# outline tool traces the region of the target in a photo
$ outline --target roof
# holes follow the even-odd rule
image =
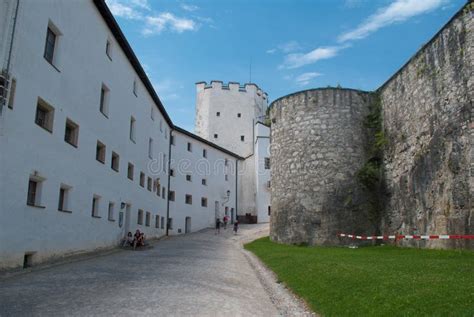
[[[150,95],[161,113],[169,125],[174,126],[162,103],[154,89],[152,84],[141,65],[138,59],[124,35],[104,0],[93,0],[94,3],[113,35],[115,39],[120,46],[134,69]]]
[[[235,153],[228,150],[224,148],[219,146],[216,144],[209,141],[190,132],[184,129],[177,126],[174,126],[174,130],[175,130],[184,134],[188,136],[206,144],[214,148],[232,156],[238,159],[243,160],[244,160],[244,158]]]

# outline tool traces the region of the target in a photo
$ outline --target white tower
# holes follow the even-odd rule
[[[263,121],[268,104],[268,96],[256,85],[252,83],[241,85],[235,82],[230,82],[226,85],[221,81],[212,81],[209,85],[205,82],[200,82],[196,83],[197,94],[196,103],[195,133],[200,136],[243,157],[247,157],[253,153],[254,126],[257,121]]]

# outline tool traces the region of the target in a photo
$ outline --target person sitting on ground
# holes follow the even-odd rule
[[[128,245],[129,246],[133,246],[133,243],[134,239],[131,232],[129,231],[126,237],[123,238],[121,242],[121,246],[123,247]]]
[[[144,233],[141,233],[140,238],[140,244],[141,246],[145,246],[146,245],[145,241],[145,237]]]
[[[133,247],[134,249],[135,250],[137,246],[141,246],[142,234],[139,229],[137,229],[134,235]]]

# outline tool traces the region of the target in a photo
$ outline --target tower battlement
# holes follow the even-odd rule
[[[212,89],[218,89],[223,90],[236,91],[246,93],[255,93],[259,96],[261,96],[263,100],[267,100],[269,95],[255,84],[253,83],[246,83],[242,84],[238,82],[231,82],[225,83],[219,80],[210,80],[209,84],[205,81],[197,82],[196,85],[197,94],[205,90]]]

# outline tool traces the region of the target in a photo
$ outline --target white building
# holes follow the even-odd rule
[[[136,57],[109,10],[103,1],[31,1],[8,0],[0,2],[0,58],[2,74],[0,87],[0,269],[26,266],[66,255],[116,246],[123,235],[138,228],[150,238],[199,230],[213,225],[216,216],[237,214],[237,178],[236,167],[242,159],[239,155],[174,126]]]
[[[225,84],[221,81],[211,81],[209,85],[205,82],[196,82],[196,107],[195,130],[198,135],[236,153],[245,159],[238,165],[238,199],[237,208],[241,221],[256,222],[269,222],[270,211],[270,176],[269,139],[270,131],[268,127],[261,122],[265,118],[268,105],[268,95],[252,82],[242,85],[236,82]]]

